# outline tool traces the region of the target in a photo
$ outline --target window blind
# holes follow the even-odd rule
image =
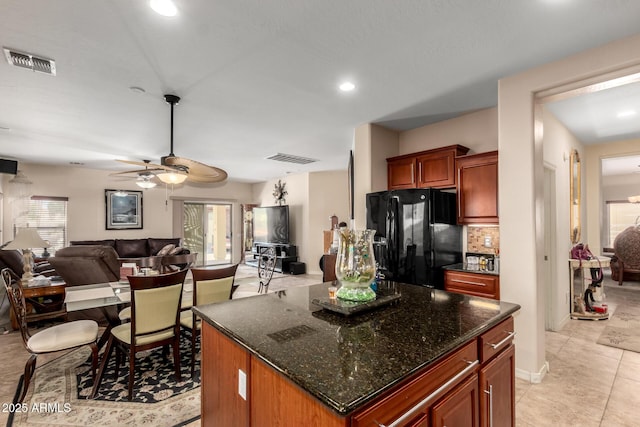
[[[68,197],[60,197],[32,196],[29,202],[29,211],[15,220],[14,227],[14,236],[19,229],[29,227],[37,229],[38,233],[43,240],[49,241],[50,245],[49,252],[55,253],[55,250],[65,247],[67,240],[67,209]]]

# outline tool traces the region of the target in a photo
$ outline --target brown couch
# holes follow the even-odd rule
[[[49,259],[50,264],[54,267],[57,273],[66,282],[67,286],[71,286],[119,281],[120,275],[120,263],[118,255],[113,247],[97,245],[84,245],[80,246],[71,246],[60,249],[56,251],[55,256]]]
[[[167,245],[172,244],[176,247],[181,247],[181,238],[141,238],[139,239],[116,239],[94,240],[70,241],[71,246],[89,245],[92,246],[99,245],[112,247],[116,251],[118,258],[127,259],[143,258],[157,255],[158,252]],[[178,253],[188,253],[187,249]]]
[[[24,271],[23,254],[18,250],[4,250],[0,250],[0,271],[5,268],[9,268],[10,274],[16,281],[22,277]],[[33,273],[34,275],[38,274],[46,276],[53,276],[57,274],[54,269],[48,261],[34,263]]]

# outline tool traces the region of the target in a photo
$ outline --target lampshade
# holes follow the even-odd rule
[[[142,176],[136,180],[136,185],[142,188],[147,189],[154,188],[157,184],[149,179],[151,179],[152,178],[144,176]]]
[[[186,180],[187,176],[186,174],[179,172],[170,171],[166,172],[160,173],[156,175],[161,181],[167,184],[181,184]]]
[[[37,232],[36,228],[24,228],[19,230],[16,236],[13,241],[6,245],[4,249],[22,249],[39,248],[45,248],[50,247],[50,244],[41,238]]]

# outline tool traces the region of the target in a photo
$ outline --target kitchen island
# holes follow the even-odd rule
[[[246,426],[281,425],[353,426],[438,424],[434,419],[453,424],[460,417],[474,425],[492,419],[496,409],[507,426],[512,424],[514,403],[513,388],[514,355],[512,314],[519,309],[519,305],[410,285],[385,282],[378,285],[382,293],[401,293],[401,298],[393,304],[350,316],[331,312],[312,303],[313,299],[327,297],[329,283],[294,288],[275,293],[192,308],[204,321],[202,329],[202,425]],[[502,399],[487,400],[493,386],[487,386],[487,394],[479,392],[480,387],[497,377],[502,390]]]

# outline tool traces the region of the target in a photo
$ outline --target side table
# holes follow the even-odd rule
[[[597,257],[590,260],[569,259],[570,289],[570,315],[572,319],[593,320],[604,320],[609,318],[609,313],[597,313],[589,312],[581,313],[575,310],[576,297],[575,280],[574,282],[575,271],[580,269],[580,280],[579,298],[583,298],[584,293],[589,286],[589,280],[585,276],[585,270],[592,268],[608,268],[610,264],[610,257]],[[604,290],[603,292],[603,299],[604,297]]]
[[[27,323],[43,320],[62,317],[66,318],[67,314],[66,308],[64,303],[66,282],[58,281],[46,285],[38,286],[27,286],[22,288],[27,310]],[[18,330],[19,326],[15,317],[15,313],[11,309],[10,314],[11,324],[14,330]],[[43,299],[48,299],[52,299],[51,306],[51,311],[47,311],[47,303],[41,304],[36,300]],[[39,313],[35,311],[34,304],[39,304],[40,307],[46,308]]]

